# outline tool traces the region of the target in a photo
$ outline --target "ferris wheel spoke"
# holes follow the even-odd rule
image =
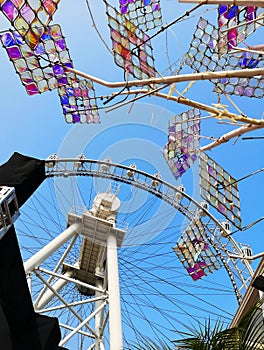
[[[135,341],[139,343],[145,340],[146,333],[159,341],[172,339],[175,329],[188,329],[188,322],[196,322],[203,324],[210,306],[212,320],[221,318],[226,324],[230,322],[232,313],[219,306],[216,299],[234,295],[234,288],[238,288],[246,282],[246,275],[251,273],[244,264],[245,271],[241,272],[239,264],[227,257],[230,251],[234,252],[240,249],[234,240],[221,235],[225,228],[205,207],[179,188],[146,173],[133,169],[134,178],[128,178],[129,167],[107,162],[108,172],[102,170],[106,162],[83,160],[83,167],[77,171],[73,168],[74,160],[61,160],[57,159],[54,166],[47,169],[49,195],[45,197],[39,192],[25,206],[18,227],[21,236],[25,237],[27,244],[23,244],[23,254],[36,252],[64,230],[67,225],[66,211],[82,206],[85,213],[93,208],[92,202],[101,185],[104,191],[107,181],[114,181],[122,193],[125,205],[121,204],[117,220],[128,221],[127,238],[118,249],[122,315],[125,346],[129,347]],[[204,279],[198,283],[192,281],[179,261],[173,247],[192,222],[199,223],[205,232],[204,236],[221,257],[223,264],[218,272],[232,280],[228,285],[208,279]],[[67,337],[87,316],[95,311],[95,302],[90,302],[94,297],[89,289],[81,290],[74,281],[68,281],[59,292],[60,298],[56,295],[40,311],[60,318],[63,331],[63,338]],[[66,271],[74,271],[76,263],[82,259],[80,253],[84,238],[80,235],[72,245],[64,259],[60,261],[64,255],[68,245],[66,243],[45,261],[45,269],[59,274],[48,280],[54,288]],[[32,278],[32,296],[35,301],[47,292],[43,288],[43,282]],[[93,340],[87,340],[85,328],[76,333],[82,344],[92,344]],[[134,205],[143,192],[147,192],[139,211]],[[62,185],[64,180],[67,184],[66,188],[72,190],[71,196],[65,196],[65,190]],[[109,344],[109,333],[105,327],[105,344]],[[74,312],[73,314],[67,307],[62,307],[61,297]],[[169,216],[173,218],[166,223],[164,231],[163,224]],[[91,329],[96,328],[95,321],[91,321]],[[88,182],[90,190],[83,194]],[[102,185],[97,181],[103,179]],[[108,307],[104,312],[108,315]],[[35,216],[31,219],[33,211]],[[78,315],[77,321],[74,315]],[[164,202],[165,206],[160,205]]]

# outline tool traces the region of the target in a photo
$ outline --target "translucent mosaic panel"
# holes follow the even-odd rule
[[[10,59],[14,65],[15,69],[19,76],[23,85],[24,85],[28,94],[32,95],[55,89],[59,86],[63,85],[67,85],[69,78],[72,82],[76,77],[71,73],[66,73],[62,66],[63,65],[70,67],[72,67],[72,62],[63,36],[59,25],[52,25],[45,30],[41,36],[41,40],[34,50],[27,44],[19,33],[10,31],[4,33],[0,35],[0,39],[4,48],[5,48]]]
[[[179,178],[190,168],[197,158],[196,152],[199,147],[200,123],[200,110],[196,109],[192,109],[179,115],[174,116],[169,122],[168,133],[168,143],[165,147],[163,152],[167,163],[172,171],[173,175],[177,180]]]
[[[254,6],[241,7],[237,6],[225,5],[219,5],[218,10],[219,37],[219,54],[221,55],[227,53],[235,47],[242,42],[260,26],[263,24],[263,18],[257,22],[253,22],[251,21],[264,14],[264,8],[257,8]]]
[[[64,116],[67,123],[98,123],[100,122],[97,105],[96,104],[95,94],[92,82],[87,80],[79,80],[78,78],[70,85],[61,86],[58,88],[58,92],[63,111]]]
[[[154,61],[152,49],[149,38],[146,34],[137,27],[124,16],[120,14],[117,10],[105,2],[106,6],[112,42],[114,58],[116,64],[124,69],[128,73],[139,79],[144,79],[154,77],[156,73],[154,66]]]
[[[212,245],[211,245],[204,229],[203,224],[200,219],[194,219],[183,233],[173,249],[180,261],[194,281],[195,281],[213,272],[221,267],[221,262],[219,257]]]
[[[185,63],[190,66],[193,70],[197,72],[208,71],[219,71],[224,70],[226,59],[225,57],[219,57],[218,50],[218,32],[217,28],[210,24],[206,19],[200,18],[199,20],[191,42],[189,50],[186,55]]]
[[[125,14],[127,18],[132,22],[139,28],[144,31],[147,31],[153,29],[162,25],[162,18],[160,4],[160,0],[119,0],[120,6],[120,10],[121,14]]]
[[[216,28],[203,18],[200,18],[188,52],[186,55],[185,63],[191,67],[195,72],[210,71],[216,71],[241,69],[248,68],[263,68],[263,56],[250,53],[243,53],[231,54],[220,57],[219,58],[217,42],[218,32]],[[214,83],[228,94],[243,96],[263,98],[263,84],[264,80],[263,77],[253,77],[251,78],[234,78],[230,79],[224,78],[218,81],[216,80],[212,80]],[[219,91],[216,87],[215,91]]]
[[[262,98],[264,95],[264,76],[256,76],[249,78],[233,78],[229,79],[225,78],[220,79],[216,84],[215,91],[218,91],[217,87],[220,87],[226,94],[250,97]],[[226,69],[229,70],[252,68],[264,68],[264,60],[263,55],[254,54],[249,52],[240,52],[235,54],[229,55],[226,65]]]
[[[38,44],[44,28],[48,25],[51,20],[53,15],[57,9],[60,0],[27,0],[29,1],[21,0],[0,0],[0,9],[29,46],[35,48]]]
[[[240,202],[238,189],[237,184],[235,179],[213,160],[209,157],[203,152],[199,152],[199,156],[200,178],[200,186],[201,196],[210,204],[215,208],[232,223],[238,228],[241,228],[240,206]]]

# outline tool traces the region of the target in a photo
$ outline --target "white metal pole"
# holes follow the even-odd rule
[[[77,223],[74,223],[58,236],[44,247],[37,253],[34,255],[24,263],[24,268],[27,275],[30,272],[44,261],[50,256],[59,248],[75,235],[75,234],[80,232],[81,230],[81,224]]]
[[[27,282],[30,293],[31,295],[32,291],[32,277],[31,273],[28,273],[26,277],[27,278]]]
[[[53,292],[52,291],[48,289],[44,294],[40,300],[36,303],[34,305],[35,310],[39,311],[40,310],[44,308],[55,296]],[[59,293],[64,286],[68,283],[68,281],[64,279],[59,279],[59,280],[55,282],[52,286],[56,292],[58,292]],[[72,278],[72,271],[68,271],[63,275],[70,278],[71,276]]]
[[[66,249],[62,256],[61,257],[53,271],[56,272],[58,271],[68,254],[73,246],[75,242],[78,237],[78,234],[76,234],[73,238],[69,245]],[[47,286],[44,286],[43,288],[36,299],[33,305],[35,307],[36,304],[37,306],[40,300],[43,296],[45,293],[47,289]],[[50,282],[55,278],[52,276],[47,280],[48,283],[52,283]]]
[[[95,302],[100,299],[100,300],[104,300],[108,298],[105,296],[101,296],[97,298],[91,298],[84,300],[79,301],[66,304],[70,307],[74,306],[77,306],[89,304]],[[66,306],[62,304],[57,306],[42,309],[37,311],[39,312],[37,313],[47,313],[53,311],[64,309],[66,308]]]
[[[103,342],[103,336],[101,336],[101,330],[103,322],[104,313],[104,309],[101,309],[103,310],[99,313],[95,315],[95,329],[97,336],[97,338],[95,342],[95,349],[97,350],[101,350]],[[97,309],[101,306],[104,301],[102,298],[100,299],[98,299],[95,303],[95,308]],[[102,289],[103,289],[103,284],[102,280],[98,278],[96,282],[96,287]],[[96,292],[96,297],[100,297],[101,293]]]
[[[90,320],[99,312],[105,307],[105,303],[104,303],[96,310],[92,313],[82,322],[69,334],[63,339],[61,341],[59,345],[60,346],[64,345],[67,341],[71,338],[84,326],[89,323]]]
[[[34,270],[34,272],[39,279],[54,293],[61,302],[65,304],[65,305],[73,314],[80,322],[83,322],[83,320],[79,315],[74,309],[75,308],[70,307],[66,301],[57,291],[53,289],[41,275],[37,270]],[[95,331],[87,324],[85,324],[86,328],[88,328],[91,333],[95,336],[96,336]]]
[[[108,281],[109,303],[109,322],[110,344],[110,350],[119,350],[123,349],[122,328],[121,312],[120,293],[119,278],[118,267],[117,244],[117,240],[115,234],[109,234],[107,240],[107,273]]]
[[[97,291],[104,294],[106,291],[99,288],[95,287],[92,285],[82,282],[81,281],[74,278],[67,277],[66,275],[61,275],[57,273],[55,273],[46,269],[42,268],[38,268],[37,270],[44,273],[48,274],[57,278],[64,279],[75,284],[79,285],[92,290]],[[33,271],[36,273],[36,270]],[[50,289],[50,284],[49,287]]]

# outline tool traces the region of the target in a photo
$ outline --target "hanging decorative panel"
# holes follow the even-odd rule
[[[200,124],[200,110],[196,109],[191,109],[179,115],[177,115],[170,119],[168,129],[168,144],[164,148],[163,153],[167,163],[172,171],[173,175],[177,180],[179,178],[190,168],[197,158],[197,153],[196,153],[199,148]]]
[[[264,14],[264,9],[253,6],[242,7],[229,5],[219,5],[218,10],[219,39],[219,56],[227,53],[235,47],[240,43],[241,43],[251,34],[259,27],[264,23],[264,19],[263,18],[258,21],[253,21],[258,17]]]
[[[120,13],[126,15],[126,18],[143,31],[147,31],[162,26],[162,17],[161,13],[160,0],[119,0],[120,6]]]
[[[220,213],[229,220],[232,224],[238,228],[242,228],[241,227],[240,202],[238,188],[236,180],[227,172],[219,165],[206,154],[200,151],[199,156],[200,180],[200,185],[201,197],[207,201],[211,205]]]
[[[46,29],[41,36],[41,40],[34,50],[25,42],[23,38],[18,32],[10,31],[4,33],[0,35],[0,39],[21,80],[22,83],[25,87],[28,94],[32,95],[55,89],[59,86],[67,84],[69,78],[71,82],[75,79],[75,75],[71,73],[66,73],[62,66],[72,67],[73,65],[63,36],[62,35],[60,25],[54,24]]]
[[[180,261],[194,281],[196,281],[220,268],[221,266],[221,261],[219,257],[212,244],[211,244],[202,222],[200,219],[196,218],[189,224],[187,228],[183,233],[173,249]]]
[[[112,48],[114,56],[114,60],[116,64],[124,69],[126,73],[128,73],[139,79],[145,79],[156,76],[156,72],[154,66],[154,59],[152,49],[150,42],[149,36],[146,34],[124,16],[119,13],[116,9],[111,6],[105,1],[106,7],[106,11],[108,18],[112,43]]]
[[[17,31],[31,48],[35,48],[38,44],[44,30],[51,20],[53,15],[57,9],[60,0],[42,0],[44,1],[36,0],[2,0],[0,3],[0,9],[3,13],[8,19]]]
[[[218,87],[227,94],[232,95],[260,98],[264,96],[264,76],[255,76],[248,78],[223,78],[219,80],[216,84],[215,91],[219,91]],[[226,67],[227,70],[243,69],[252,68],[264,68],[264,59],[262,55],[255,54],[251,52],[238,52],[236,53],[232,53],[232,55],[229,55],[227,60]]]
[[[225,57],[219,57],[218,52],[218,31],[216,27],[210,24],[206,19],[200,18],[199,20],[191,42],[190,47],[186,55],[185,63],[190,66],[193,70],[197,72],[208,71],[219,71],[224,70],[226,59]]]
[[[230,53],[221,57],[218,54],[218,30],[206,20],[202,18],[200,18],[195,32],[193,36],[188,53],[186,55],[185,63],[191,67],[196,72],[233,70],[251,68],[263,68],[263,57],[264,56],[247,52]],[[223,78],[219,80],[212,79],[212,81],[216,86],[215,91],[222,93],[222,91],[228,94],[243,96],[262,98],[264,94],[264,78],[260,76],[249,78]],[[221,89],[217,89],[218,86]]]
[[[80,80],[77,78],[73,83],[58,87],[58,92],[63,111],[64,116],[67,123],[99,123],[100,121],[95,97],[95,93],[92,82],[87,80]]]

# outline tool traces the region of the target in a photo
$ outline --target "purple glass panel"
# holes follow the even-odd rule
[[[8,19],[13,22],[17,16],[18,15],[18,11],[12,2],[8,1],[7,2],[6,1],[2,7],[2,10]]]
[[[75,114],[73,114],[73,123],[79,123],[80,121],[80,116]]]
[[[67,85],[68,81],[67,77],[61,76],[59,76],[58,79],[58,84],[61,85]]]
[[[128,13],[128,7],[126,6],[121,6],[121,13],[124,14]]]
[[[37,55],[41,55],[45,54],[45,48],[43,44],[44,43],[39,43],[35,49],[34,51],[36,54]]]
[[[256,7],[254,6],[248,6],[247,9],[247,21],[252,21],[252,20],[256,19]]]
[[[8,48],[7,51],[10,58],[10,59],[14,60],[18,59],[22,57],[20,50],[16,47],[11,47],[13,48]]]
[[[63,74],[64,72],[64,71],[63,67],[58,65],[54,65],[53,68],[54,74],[58,76],[59,74],[59,76]]]
[[[58,51],[65,50],[66,48],[66,44],[64,39],[60,39],[60,40],[55,41],[55,45],[56,45]]]
[[[219,5],[219,9],[218,10],[220,15],[222,15],[228,11],[228,5]]]

